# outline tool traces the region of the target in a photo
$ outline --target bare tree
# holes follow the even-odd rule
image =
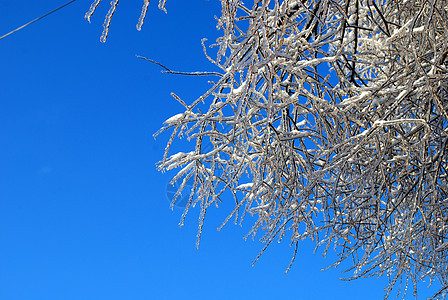
[[[190,104],[173,95],[185,108],[184,112],[169,118],[159,132],[172,130],[163,158],[158,165],[159,170],[181,169],[172,180],[181,182],[177,195],[185,188],[187,181],[194,179],[181,224],[191,206],[200,205],[198,244],[208,207],[233,199],[235,207],[221,227],[234,217],[235,223],[242,222],[248,213],[258,217],[247,236],[255,236],[261,229],[265,250],[274,239],[287,237],[294,247],[293,263],[299,241],[309,237],[326,254],[331,245],[339,256],[334,266],[347,259],[353,260],[352,275],[348,280],[375,275],[386,275],[391,280],[386,289],[386,299],[394,286],[412,284],[417,299],[417,283],[425,279],[440,281],[441,289],[433,298],[444,298],[448,289],[447,266],[448,242],[448,113],[448,0],[254,0],[249,7],[239,0],[222,0],[222,15],[217,21],[223,35],[210,47],[215,49],[216,58],[209,57],[203,41],[204,52],[208,59],[222,70],[207,92]],[[169,155],[170,146],[177,137],[195,141],[194,151]],[[118,1],[113,2],[104,26],[103,41],[107,35],[111,17]],[[145,1],[138,27],[140,29],[149,1]],[[86,18],[90,17],[100,0],[96,0]],[[204,152],[204,143],[209,143],[214,146]],[[224,191],[229,191],[228,197],[223,197]]]

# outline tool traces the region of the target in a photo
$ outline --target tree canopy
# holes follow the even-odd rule
[[[433,298],[444,297],[448,286],[447,269],[448,237],[448,144],[448,1],[438,0],[413,1],[398,0],[254,0],[248,5],[239,0],[222,0],[222,13],[216,22],[221,35],[208,51],[203,39],[204,54],[222,71],[207,75],[214,76],[210,89],[191,104],[172,94],[185,107],[185,111],[167,119],[158,134],[170,129],[171,133],[163,158],[158,165],[159,170],[180,169],[172,182],[180,181],[180,187],[173,200],[173,205],[183,189],[188,188],[190,195],[180,225],[184,222],[187,212],[197,204],[200,208],[198,239],[199,243],[207,209],[212,205],[220,206],[223,201],[233,201],[234,206],[222,226],[231,220],[242,223],[247,213],[257,217],[247,237],[262,233],[263,252],[273,240],[287,238],[294,247],[292,265],[300,240],[312,239],[325,255],[331,246],[339,256],[334,266],[349,258],[353,263],[351,279],[368,276],[389,276],[390,282],[386,289],[386,298],[395,285],[412,285],[417,298],[417,283],[425,279],[440,281],[441,289]],[[194,141],[195,147],[190,152],[170,154],[170,147],[176,137]],[[112,16],[119,2],[114,0],[105,21],[102,42],[106,40]],[[137,27],[141,29],[149,2],[145,0]],[[95,0],[86,16],[88,20],[101,0]],[[165,10],[165,1],[161,0],[158,7]]]

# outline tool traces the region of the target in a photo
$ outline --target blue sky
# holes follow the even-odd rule
[[[199,251],[195,249],[198,210],[191,211],[183,228],[177,226],[182,209],[170,210],[165,188],[173,173],[159,173],[154,165],[162,156],[168,134],[163,134],[155,140],[152,136],[167,118],[182,111],[180,105],[172,99],[169,92],[175,92],[188,102],[195,100],[208,86],[206,79],[161,74],[159,67],[136,58],[136,54],[154,59],[174,69],[189,71],[215,70],[203,55],[200,40],[205,36],[211,41],[217,38],[214,16],[220,14],[220,4],[217,0],[167,1],[168,15],[158,10],[156,1],[151,2],[147,18],[141,33],[135,29],[143,1],[121,1],[112,22],[110,34],[106,44],[99,43],[104,16],[109,8],[109,1],[103,0],[89,24],[82,18],[91,4],[91,0],[79,0],[62,10],[0,41],[0,299],[382,299],[386,279],[373,278],[347,282],[340,281],[342,268],[319,271],[334,260],[334,254],[326,258],[312,254],[313,246],[306,242],[301,245],[295,264],[289,274],[284,274],[293,250],[286,241],[272,246],[253,268],[250,264],[263,246],[259,241],[242,240],[249,227],[228,225],[220,232],[215,231],[228,212],[228,207],[209,210]],[[0,1],[0,36],[64,3],[56,0],[27,1]],[[424,284],[419,294],[419,300],[430,295]]]

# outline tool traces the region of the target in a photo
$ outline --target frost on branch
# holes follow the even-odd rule
[[[103,31],[100,40],[103,43],[105,43],[109,33],[109,29],[111,22],[112,17],[115,12],[119,2],[119,0],[112,0],[110,3],[111,6],[105,18],[103,26]],[[137,30],[140,31],[144,21],[146,15],[150,0],[143,0],[143,4],[141,13],[136,26]],[[90,19],[102,0],[94,0],[90,7],[89,11],[85,14],[85,18],[90,24]],[[163,10],[165,13],[167,12],[165,8],[166,0],[159,0],[159,9]]]
[[[205,215],[211,205],[219,206],[224,201],[232,201],[235,207],[223,224],[231,220],[241,223],[249,212],[257,218],[248,236],[263,232],[262,241],[268,246],[275,238],[282,239],[287,235],[296,250],[299,240],[310,238],[325,254],[331,246],[339,254],[335,266],[348,259],[353,262],[351,279],[384,274],[390,279],[386,297],[397,283],[412,284],[416,294],[417,283],[425,279],[440,281],[442,288],[435,298],[444,297],[447,285],[448,223],[448,114],[448,1],[328,0],[261,0],[249,1],[247,6],[238,0],[222,0],[222,14],[217,25],[223,34],[213,46],[217,58],[204,54],[223,71],[205,94],[189,105],[175,96],[185,106],[185,112],[168,119],[159,133],[170,129],[171,135],[163,158],[158,165],[160,170],[182,168],[173,180],[180,180],[179,196],[189,179],[194,181],[181,223],[192,206],[200,205],[198,243],[200,238]],[[196,144],[193,151],[169,156],[170,146],[176,137],[185,137]]]
[[[432,298],[444,298],[448,288],[447,268],[448,186],[448,0],[419,1],[397,0],[252,0],[247,7],[239,0],[222,0],[222,14],[217,25],[223,34],[213,46],[217,58],[211,58],[203,44],[206,57],[223,71],[208,91],[189,105],[173,93],[174,98],[185,107],[185,111],[167,119],[157,135],[166,130],[172,130],[159,170],[181,169],[172,180],[181,182],[172,204],[188,185],[190,196],[180,224],[192,206],[200,205],[198,244],[209,205],[218,206],[232,195],[234,207],[220,228],[233,218],[235,223],[243,221],[248,213],[257,218],[248,236],[256,236],[260,231],[266,249],[275,238],[282,240],[286,235],[295,247],[292,263],[300,240],[310,237],[325,254],[332,245],[339,257],[334,266],[349,258],[353,264],[350,280],[365,276],[386,275],[390,279],[385,296],[404,278],[404,292],[411,283],[417,298],[417,283],[425,279],[438,280],[442,289]],[[185,137],[196,145],[193,151],[168,155],[175,137]],[[101,41],[105,41],[118,0],[113,0],[105,21]],[[141,28],[150,1],[145,0],[136,29]],[[94,0],[85,18],[89,20],[101,0]],[[159,8],[165,10],[165,0],[159,0]],[[167,69],[167,73],[182,74]]]
[[[140,31],[143,24],[144,20],[146,16],[147,11],[149,4],[149,0],[144,0],[144,4],[142,8],[141,14],[136,27],[138,31]]]

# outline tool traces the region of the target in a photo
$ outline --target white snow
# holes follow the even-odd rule
[[[295,125],[298,127],[302,127],[305,126],[307,122],[306,120],[307,119],[303,120]]]
[[[246,80],[245,82],[244,82],[237,88],[232,90],[231,95],[238,95],[242,94],[242,93],[244,90],[247,84]]]
[[[414,28],[413,31],[415,33],[423,32],[425,28],[425,26],[419,26],[421,27]]]
[[[253,184],[254,183],[244,183],[246,184],[242,184],[236,187],[236,189],[248,189],[252,188]]]
[[[177,114],[171,117],[165,121],[163,122],[166,124],[174,124],[179,123],[180,120],[184,117],[184,113],[180,113],[178,114]]]

